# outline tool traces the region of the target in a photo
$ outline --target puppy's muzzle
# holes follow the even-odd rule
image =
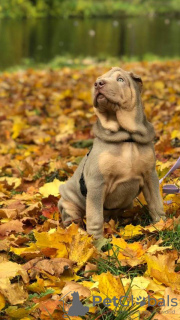
[[[105,85],[106,81],[104,79],[101,79],[97,80],[94,84],[95,89],[100,89]]]
[[[94,94],[94,106],[97,107],[98,107],[98,101],[96,100],[103,99],[105,98],[104,94],[102,94],[101,89],[103,89],[106,83],[107,82],[103,79],[97,79],[95,83],[94,84],[95,91]]]

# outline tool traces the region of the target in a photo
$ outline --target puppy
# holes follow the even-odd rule
[[[103,236],[103,226],[104,218],[107,214],[113,216],[117,217],[122,210],[133,208],[133,201],[139,194],[142,191],[146,200],[153,222],[157,222],[161,218],[165,219],[162,200],[160,195],[158,178],[155,167],[156,158],[153,143],[155,133],[152,124],[148,122],[144,113],[141,99],[142,83],[141,78],[131,72],[125,71],[117,67],[115,67],[97,79],[94,85],[93,101],[94,105],[94,111],[98,118],[93,128],[95,137],[92,149],[83,159],[72,177],[63,185],[59,188],[61,196],[58,205],[60,211],[62,215],[62,221],[65,226],[69,224],[73,221],[80,221],[86,214],[86,220],[87,232],[97,238]]]

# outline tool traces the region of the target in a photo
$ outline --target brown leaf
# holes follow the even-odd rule
[[[7,203],[7,209],[15,209],[18,213],[19,216],[19,213],[23,211],[25,208],[25,203],[24,205],[21,201],[17,200],[11,200],[5,203]]]
[[[16,219],[18,214],[17,210],[15,209],[8,209],[2,208],[4,209],[0,209],[0,218]]]
[[[64,288],[63,288],[61,297],[66,296],[64,299],[66,302],[68,299],[70,300],[74,299],[73,298],[71,294],[75,291],[79,293],[79,298],[82,299],[89,297],[91,293],[90,290],[79,283],[78,283],[71,281],[69,282],[67,282]]]
[[[23,265],[23,268],[27,271],[35,266],[35,264],[39,261],[43,259],[42,257],[37,257],[33,259],[32,259]]]
[[[20,213],[21,218],[22,217],[33,216],[39,212],[40,212],[42,206],[41,202],[37,202],[32,204],[31,205]]]
[[[12,220],[14,221],[10,221],[1,225],[0,226],[0,236],[4,236],[10,234],[12,232],[23,232],[23,223],[18,220]]]
[[[41,314],[48,316],[50,315],[52,316],[55,310],[56,309],[60,309],[58,308],[59,302],[59,300],[55,300],[49,299],[45,301],[41,301],[38,306],[38,308],[41,310]]]
[[[93,264],[88,262],[85,267],[84,274],[84,276],[88,278],[89,277],[96,273],[97,269],[98,271],[97,265]]]
[[[47,272],[52,275],[59,276],[66,270],[71,269],[73,265],[73,262],[68,259],[62,258],[54,258],[50,260],[46,259],[38,261],[33,267],[33,270],[35,274],[38,274],[44,271]]]
[[[0,243],[0,251],[7,251],[9,249],[10,245],[10,241],[9,240],[5,238],[6,239],[1,240]]]

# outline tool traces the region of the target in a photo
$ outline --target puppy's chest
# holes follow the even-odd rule
[[[154,156],[152,151],[150,148],[139,146],[135,143],[130,143],[126,142],[128,143],[123,143],[116,147],[112,150],[102,152],[99,156],[98,162],[99,164],[99,169],[106,181],[110,177],[121,178],[123,181],[138,177],[142,175],[152,167],[154,163]]]

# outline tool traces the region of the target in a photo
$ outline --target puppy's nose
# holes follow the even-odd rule
[[[102,88],[105,84],[106,83],[104,79],[99,79],[101,80],[97,80],[94,85],[96,89],[97,88]]]

